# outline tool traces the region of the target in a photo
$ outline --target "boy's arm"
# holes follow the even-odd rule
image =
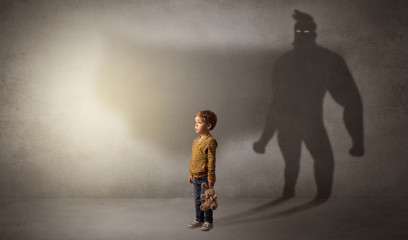
[[[193,176],[191,168],[192,159],[190,157],[189,171],[189,180],[188,180],[191,185],[193,182]]]
[[[194,175],[192,174],[191,165],[192,161],[190,158],[189,171],[189,176],[190,176]]]
[[[213,182],[214,183],[216,179],[215,171],[216,153],[217,143],[215,140],[211,140],[209,143],[208,148],[208,180]]]
[[[193,181],[193,175],[191,165],[192,167],[192,160],[194,152],[194,140],[193,142],[192,149],[192,153],[190,158],[189,169],[189,183],[191,183],[192,185]]]
[[[192,162],[194,151],[194,141],[193,144],[192,149],[193,147],[192,152],[190,159],[189,168],[189,177],[193,176],[192,169]]]

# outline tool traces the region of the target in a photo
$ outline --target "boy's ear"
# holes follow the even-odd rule
[[[207,124],[207,129],[210,130],[212,126],[212,124],[210,123]]]

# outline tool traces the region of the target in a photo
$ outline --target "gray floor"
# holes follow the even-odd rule
[[[0,240],[27,239],[85,239],[89,240],[96,239],[175,239],[179,240],[188,239],[270,239],[285,240],[306,239],[343,240],[356,239],[360,240],[387,239],[408,239],[408,207],[406,199],[331,199],[324,203],[316,203],[306,199],[296,198],[285,201],[262,199],[225,199],[219,201],[219,208],[215,212],[215,228],[209,232],[202,232],[198,229],[191,230],[185,227],[194,217],[192,199],[122,199],[0,199]]]

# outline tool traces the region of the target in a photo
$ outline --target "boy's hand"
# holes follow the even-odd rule
[[[215,180],[208,180],[208,183],[210,187],[213,187],[215,183]]]
[[[193,184],[194,180],[193,182],[193,176],[189,176],[189,183],[192,184]]]

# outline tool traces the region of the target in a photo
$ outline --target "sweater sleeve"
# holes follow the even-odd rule
[[[194,152],[194,142],[193,140],[192,149],[192,153],[190,158],[189,169],[189,176],[193,176],[192,169],[192,160]]]
[[[193,176],[191,168],[191,160],[190,158],[189,172],[189,176]]]
[[[216,178],[215,170],[216,162],[216,153],[217,143],[215,139],[213,139],[209,142],[208,149],[208,179],[213,180],[217,179]]]

